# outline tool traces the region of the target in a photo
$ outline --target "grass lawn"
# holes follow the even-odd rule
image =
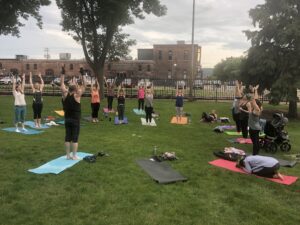
[[[219,116],[230,116],[231,103],[199,102],[185,103],[184,110],[192,114],[192,123],[184,126],[169,124],[170,118],[175,113],[174,100],[158,100],[154,101],[156,111],[161,114],[156,127],[145,127],[140,125],[140,117],[133,114],[132,109],[136,107],[137,100],[126,100],[126,114],[129,120],[129,125],[116,126],[101,114],[102,121],[98,124],[82,123],[78,150],[91,153],[102,151],[109,153],[109,157],[97,159],[96,163],[92,164],[81,162],[58,175],[37,175],[26,171],[64,154],[64,126],[53,127],[38,135],[28,136],[0,131],[0,225],[9,225],[39,224],[48,225],[69,225],[81,224],[94,225],[187,225],[226,224],[230,225],[241,224],[278,224],[291,225],[300,224],[300,180],[289,187],[252,176],[235,173],[211,166],[207,163],[215,158],[211,152],[233,145],[227,141],[228,136],[224,134],[216,134],[212,130],[217,124],[206,124],[198,122],[202,112],[216,109]],[[134,162],[137,159],[150,157],[155,144],[159,152],[174,151],[180,160],[169,162],[173,168],[188,178],[187,182],[162,185],[156,183]],[[0,96],[0,118],[7,124],[1,124],[0,128],[11,127],[13,119],[13,96]],[[287,126],[292,146],[291,154],[299,153],[300,140],[299,121],[293,120]],[[61,109],[60,97],[45,97],[43,115],[55,115],[53,109]],[[282,174],[300,176],[300,165],[293,168],[281,168]],[[84,98],[82,103],[83,117],[90,114],[89,98]],[[234,145],[249,152],[253,149],[251,145]],[[27,120],[32,118],[31,105],[27,105]],[[286,105],[274,107],[264,105],[268,109],[287,109]],[[283,152],[277,151],[276,156],[287,159]],[[31,97],[27,96],[27,102],[31,104]],[[106,105],[106,99],[101,106]]]

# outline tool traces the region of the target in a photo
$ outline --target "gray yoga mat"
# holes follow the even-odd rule
[[[179,173],[171,168],[169,164],[165,162],[160,162],[152,161],[148,159],[142,159],[136,161],[139,166],[149,175],[156,181],[161,184],[173,183],[174,182],[181,181],[185,181],[188,179],[184,177]]]
[[[280,166],[285,167],[294,167],[297,163],[297,161],[290,161],[281,159],[277,159],[279,162]]]

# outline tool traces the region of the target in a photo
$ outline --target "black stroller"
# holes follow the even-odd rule
[[[288,119],[281,113],[275,113],[274,115],[273,113],[273,118],[271,121],[267,121],[264,128],[265,137],[260,139],[260,144],[261,148],[264,148],[267,152],[274,153],[279,149],[280,147],[281,151],[287,152],[290,151],[291,147],[290,141],[288,135],[288,134],[284,129],[285,125],[288,123]]]

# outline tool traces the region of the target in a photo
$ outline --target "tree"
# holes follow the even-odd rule
[[[128,40],[128,34],[122,33],[121,27],[134,23],[134,17],[141,19],[145,18],[144,13],[149,14],[151,13],[157,16],[163,16],[166,12],[166,7],[160,4],[160,0],[123,0],[121,1],[115,0],[56,0],[58,6],[61,10],[62,18],[63,20],[61,24],[64,31],[66,31],[78,42],[82,45],[83,51],[87,62],[92,69],[99,82],[101,89],[101,96],[103,96],[103,76],[105,61],[110,60],[118,59],[128,54],[128,47],[135,42],[132,40]]]
[[[223,60],[215,66],[213,72],[213,76],[217,78],[216,79],[223,81],[230,81],[239,79],[240,75],[240,68],[243,57],[230,57]]]
[[[49,5],[52,2],[49,0],[29,0],[31,1],[23,0],[15,0],[11,1],[5,0],[0,0],[0,35],[10,35],[19,37],[20,33],[19,28],[25,25],[19,20],[22,19],[27,20],[31,16],[37,20],[37,26],[42,28],[42,18],[39,12],[40,7]]]
[[[251,42],[252,46],[248,51],[248,55],[246,59],[242,64],[242,69],[243,82],[250,84],[260,84],[260,88],[265,88],[271,91],[270,95],[273,103],[278,103],[285,97],[289,102],[289,117],[297,117],[297,88],[299,88],[300,66],[300,0],[266,0],[265,4],[259,5],[250,10],[249,14],[253,21],[253,25],[258,28],[253,31],[245,31],[246,35]]]

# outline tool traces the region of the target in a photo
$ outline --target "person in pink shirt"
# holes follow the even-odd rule
[[[143,85],[141,85],[140,87],[139,85],[138,94],[138,109],[140,110],[144,110],[144,102],[145,94],[145,90]]]
[[[98,114],[100,107],[100,93],[99,95],[100,88],[99,84],[96,78],[96,82],[92,85],[91,92],[91,100],[92,116],[92,122],[99,122],[98,118]]]

